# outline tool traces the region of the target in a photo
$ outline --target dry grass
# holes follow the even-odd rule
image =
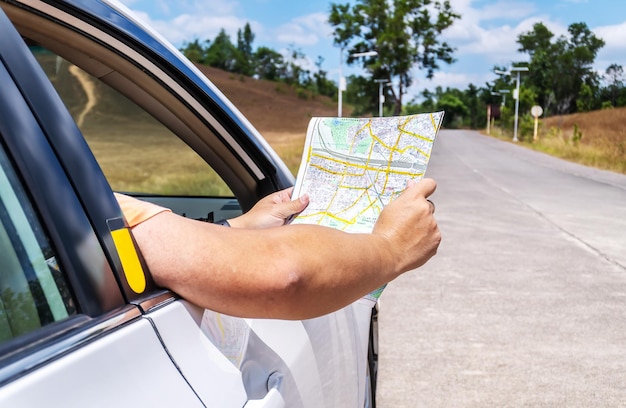
[[[304,146],[305,136],[305,129],[300,132],[286,133],[282,132],[264,131],[266,132],[261,131],[264,137],[285,163],[294,175],[295,176],[298,170]]]
[[[145,113],[138,110],[129,115],[117,115],[99,112],[89,115],[81,129],[90,147],[113,189],[119,191],[147,192],[168,195],[213,195],[220,196],[233,195],[228,187],[206,162],[177,137]]]
[[[550,117],[540,120],[537,140],[531,143],[524,141],[520,142],[521,145],[567,160],[588,166],[610,171],[626,174],[626,130],[623,126],[626,122],[626,108],[618,108],[567,115]],[[492,135],[509,141],[512,139],[510,134],[503,135],[500,128],[496,127],[492,131]],[[522,140],[528,139],[528,135],[523,135]]]
[[[295,90],[284,84],[238,76],[212,67],[199,66],[200,70],[220,89],[260,132],[295,175],[299,166],[305,139],[307,127],[311,118],[318,116],[333,117],[337,115],[337,104],[330,98],[318,95],[314,96],[309,94],[308,99],[302,99]],[[350,107],[344,106],[344,112],[349,115]]]
[[[572,161],[586,165],[607,170],[626,174],[626,130],[623,126],[626,122],[626,108],[618,108],[561,116],[550,117],[542,121],[541,130],[538,141],[533,144],[533,148]],[[577,143],[575,131],[579,132],[580,139]]]
[[[120,97],[118,93],[70,64],[58,66],[56,58],[50,53],[40,52],[35,54],[78,124],[113,189],[119,191],[149,192],[163,194],[232,195],[231,191],[210,167],[174,135],[131,102]],[[302,93],[286,85],[239,76],[213,68],[199,66],[200,70],[220,89],[262,134],[295,175],[298,169],[308,123],[312,116],[336,116],[336,104],[328,97],[308,95],[305,100]]]

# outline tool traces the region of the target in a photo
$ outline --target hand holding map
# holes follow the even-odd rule
[[[311,197],[307,208],[294,219],[291,223],[314,224],[326,226],[349,232],[366,233],[371,231],[383,208],[404,190],[409,179],[421,181],[426,170],[435,138],[440,128],[444,113],[437,112],[406,116],[370,118],[312,118],[309,124],[302,160],[293,194],[294,198],[306,193]],[[376,298],[380,295],[380,291],[372,295]]]

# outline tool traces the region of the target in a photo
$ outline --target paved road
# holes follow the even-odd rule
[[[626,176],[595,170],[572,164],[470,131],[441,131],[436,141],[428,175],[438,180],[438,189],[433,198],[443,238],[438,255],[420,270],[404,275],[389,285],[381,297],[378,408],[422,407],[626,407]]]

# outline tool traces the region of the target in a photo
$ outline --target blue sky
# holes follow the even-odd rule
[[[414,72],[415,83],[409,91],[409,98],[425,89],[433,90],[437,86],[465,89],[470,82],[480,87],[496,78],[491,70],[495,64],[507,66],[513,61],[525,60],[526,56],[517,52],[517,36],[532,29],[533,24],[541,21],[557,36],[567,33],[567,28],[571,23],[585,22],[592,31],[607,43],[596,58],[596,69],[602,74],[611,63],[621,64],[626,70],[626,0],[451,0],[452,8],[462,16],[445,34],[445,39],[456,48],[455,55],[457,61],[451,65],[443,64],[431,81],[418,72]],[[333,46],[330,26],[326,23],[331,1],[323,0],[176,0],[120,0],[177,47],[183,46],[184,41],[213,39],[222,27],[236,41],[236,31],[249,22],[255,37],[253,47],[267,46],[278,51],[294,48],[301,50],[310,60],[309,68],[314,69],[314,63],[320,55],[325,59],[322,66],[331,80],[337,80],[339,67],[339,49]],[[358,73],[349,68],[343,63],[344,74]],[[348,1],[335,1],[340,4]]]

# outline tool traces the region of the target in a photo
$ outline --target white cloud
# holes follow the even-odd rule
[[[610,52],[623,52],[626,48],[626,22],[616,25],[612,25],[599,27],[592,29],[594,33],[605,41],[605,45],[604,49]]]
[[[452,88],[464,89],[471,83],[478,87],[483,86],[486,81],[493,80],[493,74],[486,70],[484,74],[473,74],[457,73],[446,71],[437,71],[434,75],[432,79],[425,79],[412,86],[419,88],[426,88],[432,90],[438,86],[440,86],[445,89],[449,87]]]
[[[208,40],[213,40],[220,30],[224,29],[231,38],[231,41],[236,41],[236,37],[237,31],[245,25],[246,21],[230,16],[202,16],[187,14],[181,14],[170,20],[163,20],[149,21],[147,22],[172,43],[177,46],[181,45],[183,42],[197,39],[201,41]],[[145,13],[140,14],[145,15]]]
[[[605,41],[605,45],[598,53],[595,64],[595,68],[603,75],[607,67],[614,63],[626,68],[626,22],[619,24],[599,27],[592,29],[594,33]]]
[[[521,59],[518,50],[517,38],[519,34],[532,29],[532,24],[540,20],[540,17],[532,17],[535,7],[529,3],[506,1],[502,1],[482,7],[474,7],[472,0],[458,0],[453,2],[454,10],[463,16],[458,20],[443,34],[442,38],[457,49],[455,53],[459,57],[471,55],[479,55],[490,64],[508,62],[512,60]]]
[[[238,17],[235,13],[239,6],[238,2],[227,0],[180,0],[175,3],[165,0],[121,0],[141,19],[146,22],[176,46],[180,46],[183,42],[195,39],[204,40],[212,40],[223,28],[230,37],[232,41],[236,41],[237,30],[241,29],[249,21]],[[151,10],[149,14],[141,10]],[[254,23],[258,29],[261,24]]]
[[[293,44],[297,46],[309,46],[317,44],[321,38],[330,37],[332,31],[327,21],[327,14],[323,13],[315,13],[304,16],[301,16],[293,19],[289,22],[278,27],[274,31],[276,40],[281,43],[286,44]]]
[[[159,0],[159,1],[168,3],[175,3],[175,9],[192,11],[197,15],[214,15],[214,16],[234,14],[240,7],[240,3],[238,1],[228,0],[178,0],[174,2],[170,0]],[[155,0],[148,0],[153,1]]]
[[[499,1],[495,3],[487,5],[477,11],[482,21],[500,20],[503,19],[514,21],[530,16],[536,11],[535,5],[531,3],[517,1],[506,0],[502,1]]]

